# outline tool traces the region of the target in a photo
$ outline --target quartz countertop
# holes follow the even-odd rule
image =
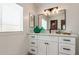
[[[28,33],[28,35],[37,35],[48,36],[46,35],[51,36],[59,36],[70,37],[78,37],[78,35],[76,34],[66,35],[68,34],[62,34],[50,33]]]

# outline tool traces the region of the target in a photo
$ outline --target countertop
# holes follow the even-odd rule
[[[59,36],[70,37],[78,37],[78,35],[76,34],[66,35],[68,34],[62,34],[50,33],[29,33],[26,35],[37,35],[48,36]]]

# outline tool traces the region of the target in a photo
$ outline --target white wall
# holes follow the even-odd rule
[[[29,12],[34,12],[34,8],[33,4],[18,4],[21,5],[24,9],[24,32],[8,32],[0,33],[0,54],[3,55],[1,54],[6,55],[6,54],[9,55],[13,54],[12,55],[14,54],[17,55],[23,54],[27,54],[27,37],[26,39],[27,36],[26,35],[28,31],[27,29],[29,28],[29,19],[28,15],[29,17]]]
[[[67,31],[71,31],[71,29],[73,33],[79,33],[79,4],[71,4],[73,3],[69,4],[59,4],[53,3],[55,4],[51,3],[42,3],[44,4],[40,3],[35,5],[39,6],[38,7],[38,14],[41,13],[43,13],[43,10],[46,9],[58,6],[58,7],[62,7],[62,8],[66,9],[66,29]]]

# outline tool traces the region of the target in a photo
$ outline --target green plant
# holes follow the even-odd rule
[[[37,33],[44,32],[46,30],[42,27],[37,26],[34,28],[34,32]]]
[[[34,29],[35,34],[36,33],[40,33],[41,30],[40,30],[39,26],[36,26]]]

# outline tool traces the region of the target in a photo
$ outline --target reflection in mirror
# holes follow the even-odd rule
[[[29,24],[30,28],[34,28],[35,24],[35,15],[31,13],[29,13]]]
[[[47,17],[45,15],[41,14],[39,16],[38,24],[39,26],[45,28],[43,29],[47,29]]]
[[[51,20],[50,23],[50,29],[52,30],[56,30],[57,28],[57,20]]]
[[[49,16],[49,22],[52,20],[57,20],[57,24],[54,26],[57,26],[57,28],[53,30],[59,30],[57,29],[65,30],[66,28],[66,14],[65,10],[61,10],[57,13],[59,14],[54,14]],[[51,24],[50,25],[51,27]],[[51,29],[51,28],[50,27],[50,29]]]
[[[64,9],[62,10],[58,10],[60,11],[56,14],[54,14],[47,16],[43,14],[41,14],[37,17],[39,17],[38,21],[38,25],[43,27],[45,29],[57,30],[61,29],[59,30],[65,30],[66,28],[66,10]]]

